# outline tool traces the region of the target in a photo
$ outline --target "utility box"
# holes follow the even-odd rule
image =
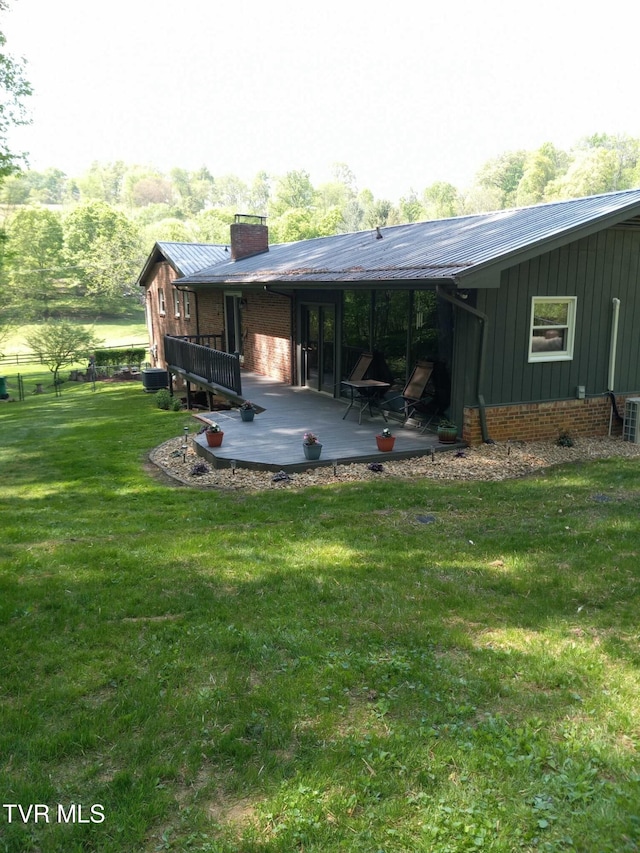
[[[0,399],[8,399],[9,395],[7,391],[6,377],[0,375]]]
[[[142,382],[144,391],[148,393],[154,393],[161,389],[169,387],[169,378],[168,373],[165,369],[159,368],[148,368],[142,370]]]

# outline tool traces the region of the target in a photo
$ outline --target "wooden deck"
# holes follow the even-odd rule
[[[203,435],[194,436],[196,452],[215,467],[229,467],[233,461],[237,467],[290,472],[308,469],[320,465],[346,464],[356,462],[382,461],[426,455],[465,446],[462,442],[456,445],[441,445],[436,436],[409,424],[403,428],[401,422],[390,419],[386,425],[381,415],[374,409],[374,417],[369,417],[368,410],[362,413],[362,423],[358,425],[358,409],[354,406],[343,421],[348,401],[335,399],[304,388],[294,388],[267,377],[243,371],[242,376],[243,397],[265,409],[251,422],[242,422],[238,410],[202,413],[195,415],[201,421],[216,421],[225,433],[221,448],[209,448]],[[306,460],[302,448],[303,434],[308,431],[315,433],[323,446],[321,459],[316,462]],[[384,453],[377,450],[375,436],[385,426],[389,427],[396,438],[394,452]]]

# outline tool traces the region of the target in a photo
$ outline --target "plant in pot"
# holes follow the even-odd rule
[[[241,421],[253,421],[256,411],[255,407],[250,401],[246,400],[241,404],[240,409]]]
[[[457,441],[458,429],[456,424],[447,419],[442,419],[438,425],[437,432],[440,443],[454,443]]]
[[[306,432],[303,437],[303,449],[306,460],[316,460],[320,458],[322,449],[322,445],[315,434],[311,432]]]
[[[388,428],[384,428],[380,434],[376,435],[376,442],[379,450],[385,452],[392,452],[395,442],[395,437]]]
[[[217,423],[213,422],[205,428],[205,436],[209,447],[217,447],[221,446],[224,434],[220,427]]]

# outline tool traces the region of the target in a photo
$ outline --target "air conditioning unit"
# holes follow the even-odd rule
[[[623,440],[640,444],[640,397],[626,399],[625,408],[623,430]]]

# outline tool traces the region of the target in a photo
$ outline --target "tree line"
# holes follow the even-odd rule
[[[297,170],[275,178],[262,171],[249,183],[232,174],[216,177],[205,167],[195,171],[175,168],[169,172],[118,162],[94,165],[74,179],[55,167],[41,172],[28,170],[5,175],[0,188],[0,203],[4,216],[2,232],[2,276],[5,292],[5,307],[19,313],[23,322],[74,313],[91,304],[91,314],[117,312],[124,297],[135,297],[135,278],[155,241],[228,243],[230,225],[236,212],[268,216],[271,243],[286,242],[403,223],[442,218],[608,192],[640,185],[640,139],[617,135],[598,134],[581,140],[568,152],[546,143],[534,151],[508,151],[482,165],[469,188],[460,189],[447,182],[435,182],[419,192],[411,190],[395,203],[358,187],[356,176],[346,164],[334,164],[331,180],[314,187],[307,171]]]

